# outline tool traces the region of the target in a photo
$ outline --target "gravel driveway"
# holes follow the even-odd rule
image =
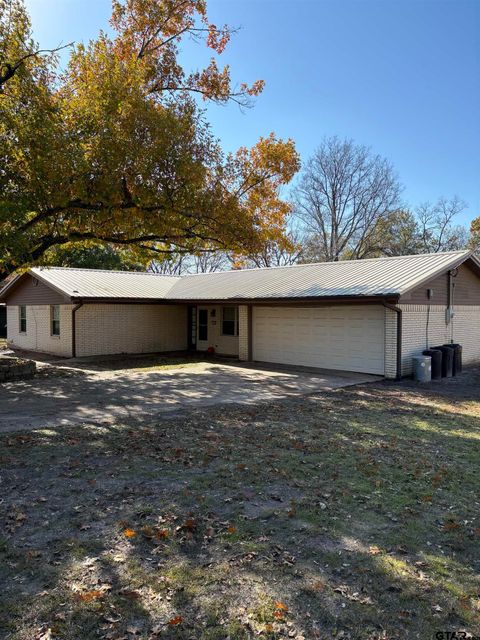
[[[204,407],[229,403],[251,404],[342,387],[379,379],[372,375],[337,372],[280,370],[246,367],[235,365],[202,362],[176,369],[145,371],[101,371],[82,368],[65,369],[52,376],[42,375],[32,380],[0,385],[0,432],[35,429],[62,424],[71,424],[125,421],[133,422],[157,417],[191,407]]]

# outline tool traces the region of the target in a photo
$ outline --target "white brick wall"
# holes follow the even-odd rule
[[[410,375],[412,371],[412,357],[421,354],[424,349],[451,342],[460,343],[463,347],[463,363],[468,364],[480,362],[480,306],[455,306],[455,315],[451,323],[446,324],[446,306],[431,306],[429,315],[427,305],[399,305],[403,312],[402,331],[402,375]],[[427,333],[427,319],[428,321],[428,336]]]
[[[238,311],[239,325],[239,360],[244,361],[249,361],[249,347],[248,324],[248,305],[239,305]]]
[[[27,305],[27,333],[19,333],[19,306],[7,305],[7,339],[12,346],[22,349],[43,352],[67,357],[71,357],[71,312],[74,305],[60,305],[60,336],[52,336],[50,322],[51,316],[50,305]]]
[[[140,353],[183,350],[187,349],[187,309],[186,305],[86,304],[76,312],[76,353],[78,357],[84,356],[129,353]]]

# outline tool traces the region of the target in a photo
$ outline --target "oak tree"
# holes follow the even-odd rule
[[[0,0],[0,62],[4,69],[22,59],[14,74],[3,84],[0,96],[0,278],[25,265],[41,262],[57,246],[95,241],[117,247],[129,247],[141,257],[179,252],[194,253],[201,245],[245,254],[261,250],[268,243],[282,238],[290,205],[280,197],[280,187],[290,181],[300,165],[292,140],[279,140],[273,133],[260,139],[252,148],[244,148],[226,155],[212,133],[198,100],[248,105],[263,89],[263,81],[234,86],[228,66],[221,68],[216,61],[229,42],[232,31],[228,26],[217,27],[208,21],[206,0],[114,0],[111,22],[113,36],[102,32],[90,43],[74,45],[65,69],[60,69],[56,55],[26,55],[40,51],[32,39],[31,26],[21,0]],[[185,37],[211,48],[213,57],[206,68],[187,73],[178,59]]]

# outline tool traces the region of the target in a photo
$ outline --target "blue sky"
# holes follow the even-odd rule
[[[225,23],[242,28],[220,59],[231,65],[233,77],[240,82],[263,78],[267,87],[252,109],[242,112],[235,106],[208,108],[208,117],[216,134],[228,150],[255,143],[259,136],[274,131],[280,136],[294,138],[303,160],[309,157],[324,135],[336,134],[370,146],[393,163],[405,188],[404,199],[410,205],[444,196],[458,195],[467,201],[468,209],[460,222],[467,223],[480,214],[480,0],[209,0],[210,19],[218,25]],[[27,0],[33,23],[35,36],[42,46],[54,46],[60,41],[85,41],[95,36],[100,28],[108,28],[110,0]],[[210,52],[188,44],[182,56],[186,64],[193,67],[209,60]]]

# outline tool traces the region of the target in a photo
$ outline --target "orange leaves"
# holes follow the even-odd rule
[[[460,524],[452,519],[450,519],[445,522],[443,526],[443,530],[447,532],[452,532],[456,531],[460,528]]]
[[[230,534],[232,534],[236,533],[237,530],[235,526],[230,526],[227,528],[227,532]]]
[[[274,603],[275,611],[274,609],[273,616],[278,620],[283,620],[285,616],[288,612],[289,610],[287,605],[280,601],[278,601]]]
[[[216,24],[210,24],[208,27],[207,46],[216,51],[219,55],[224,51],[230,39],[230,28],[226,25],[221,29],[217,29]]]
[[[168,625],[172,626],[176,626],[181,624],[183,621],[183,620],[182,616],[178,615],[168,621]]]
[[[290,181],[300,166],[299,158],[292,140],[281,140],[272,133],[268,136],[261,139],[250,149],[243,147],[229,158],[227,168],[231,183],[231,189],[235,197],[234,204],[237,208],[238,227],[235,238],[240,247],[238,251],[232,246],[235,254],[239,258],[267,250],[270,243],[277,243],[283,249],[292,250],[293,244],[286,234],[287,218],[291,212],[291,205],[280,197],[280,187]],[[243,248],[250,245],[247,251]]]
[[[87,603],[92,601],[103,597],[104,593],[103,591],[97,590],[91,590],[89,591],[77,594],[76,596],[79,601],[85,602]]]
[[[369,553],[372,555],[377,555],[381,554],[381,549],[376,545],[371,545],[369,548]]]
[[[258,96],[263,90],[265,86],[265,80],[257,80],[249,87],[244,83],[241,84],[241,90],[245,92],[251,96]]]
[[[139,530],[143,537],[149,540],[157,539],[158,540],[164,540],[168,538],[170,534],[169,530],[165,528],[161,528],[157,526],[149,525],[144,525]],[[123,534],[126,538],[131,539],[137,537],[137,531],[129,526],[125,523],[121,523],[123,530]],[[177,529],[185,528],[189,531],[195,527],[195,523],[193,519],[188,519],[183,526]]]
[[[228,64],[221,71],[218,67],[214,58],[212,58],[208,66],[200,72],[193,74],[190,79],[191,87],[201,91],[204,100],[212,100],[220,102],[227,100],[230,93],[230,73]]]

